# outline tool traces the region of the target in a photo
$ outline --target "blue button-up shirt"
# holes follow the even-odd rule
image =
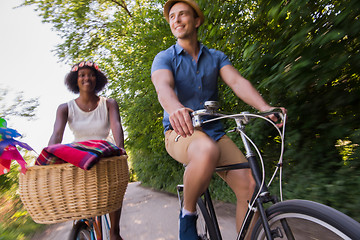
[[[197,62],[177,43],[166,50],[159,52],[153,62],[151,72],[161,69],[167,69],[173,72],[175,84],[175,92],[183,105],[193,110],[203,109],[205,101],[218,101],[218,85],[217,83],[220,69],[225,66],[231,64],[228,58],[223,52],[212,49],[209,49],[200,43],[200,49]],[[202,130],[216,141],[225,134],[222,124],[218,121],[203,125]],[[169,115],[165,110],[163,120],[164,132],[170,129]]]

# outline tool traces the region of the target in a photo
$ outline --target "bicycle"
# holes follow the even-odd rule
[[[109,240],[110,238],[110,220],[108,214],[94,217],[78,220],[73,222],[73,227],[69,236],[69,240]]]
[[[254,216],[256,210],[259,212],[259,217],[254,227],[251,235],[251,239],[324,239],[360,239],[360,223],[346,215],[330,207],[316,202],[305,200],[289,200],[283,201],[282,194],[281,176],[282,170],[282,161],[284,149],[284,139],[286,120],[286,115],[282,115],[280,111],[273,111],[262,113],[255,113],[243,112],[239,114],[232,114],[222,113],[218,111],[218,103],[213,101],[205,102],[205,109],[195,111],[191,114],[194,127],[200,127],[207,123],[224,119],[233,119],[236,124],[236,128],[227,132],[236,132],[240,134],[243,144],[248,162],[218,167],[214,171],[225,171],[229,170],[250,168],[253,176],[256,183],[256,187],[245,216],[240,231],[237,236],[237,240],[244,239],[249,229],[250,224]],[[260,118],[269,122],[276,128],[281,140],[281,147],[279,161],[273,174],[268,184],[265,184],[265,173],[264,162],[260,152],[256,145],[245,133],[245,127],[251,119]],[[199,238],[203,240],[222,240],[222,237],[214,208],[208,188],[197,201],[197,209],[198,215],[197,226]],[[280,202],[276,195],[270,194],[269,187],[278,171],[280,172],[279,182],[280,184]],[[283,127],[282,133],[273,121],[266,117],[274,113],[283,120]],[[180,206],[182,209],[182,194],[184,186],[180,184],[177,189]],[[264,204],[273,204],[269,207],[265,208]],[[203,119],[204,116],[210,117],[210,119]],[[255,150],[257,155],[254,154],[253,149]]]

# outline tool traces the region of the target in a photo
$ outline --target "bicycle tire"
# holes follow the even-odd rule
[[[277,203],[267,209],[266,213],[268,217],[268,222],[273,233],[283,236],[273,236],[275,240],[279,237],[282,239],[294,239],[298,240],[307,239],[358,239],[360,238],[360,223],[339,211],[327,206],[316,202],[305,200],[290,200]],[[262,225],[261,219],[259,219],[254,227],[251,240],[259,240],[266,239]],[[287,236],[283,227],[279,221],[285,219],[294,236]]]
[[[89,227],[86,223],[82,221],[78,221],[73,227],[70,233],[69,240],[91,240],[91,231]]]
[[[202,240],[218,240],[214,224],[211,219],[209,212],[203,199],[199,198],[197,202],[197,210],[198,214],[197,225],[197,229],[199,237]]]

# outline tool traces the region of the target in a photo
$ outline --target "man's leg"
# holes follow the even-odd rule
[[[255,182],[253,179],[250,169],[241,169],[239,170],[234,170],[228,171],[225,177],[225,180],[228,184],[235,194],[237,199],[236,214],[236,226],[237,232],[239,232],[248,207],[248,201],[250,201],[255,187]]]
[[[199,139],[192,141],[188,148],[187,153],[189,162],[185,170],[184,177],[184,208],[191,212],[196,212],[196,203],[201,194],[205,191],[209,184],[218,160],[219,156],[219,150],[215,142],[209,138]]]
[[[183,179],[184,183],[184,203],[182,211],[180,213],[179,236],[180,240],[197,240],[198,238],[196,227],[196,220],[197,216],[195,215],[196,207],[196,202],[198,198],[206,189],[210,181],[219,157],[219,149],[216,143],[203,132],[196,130],[192,136],[184,138],[182,137],[175,141],[177,134],[173,131],[168,131],[165,138],[166,148],[168,152],[173,158],[182,163],[187,165],[185,171]]]
[[[223,172],[219,172],[219,174],[228,184],[235,194],[237,199],[236,218],[236,226],[237,232],[239,232],[243,222],[246,212],[248,208],[248,201],[250,201],[254,191],[255,187],[255,183],[250,169],[239,169]],[[218,142],[220,150],[220,156],[219,165],[227,165],[245,162],[247,161],[245,157],[238,148],[229,137],[223,136]],[[251,233],[252,228],[251,227],[247,233]],[[250,237],[250,234],[246,235]],[[255,220],[257,216],[256,213]]]

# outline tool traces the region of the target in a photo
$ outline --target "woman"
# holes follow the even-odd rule
[[[95,63],[90,61],[84,61],[75,64],[65,78],[65,83],[70,91],[75,93],[79,93],[78,97],[66,103],[61,104],[57,110],[53,133],[50,138],[48,145],[56,144],[62,142],[65,127],[67,122],[74,135],[76,142],[91,140],[106,140],[115,143],[119,148],[124,148],[124,136],[117,102],[113,99],[98,96],[97,93],[103,89],[107,83],[107,78],[99,69]],[[121,208],[117,211],[110,213],[111,227],[110,233],[111,235],[111,240],[121,240],[119,222],[120,222]]]

